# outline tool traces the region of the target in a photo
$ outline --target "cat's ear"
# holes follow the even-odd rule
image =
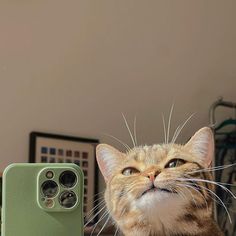
[[[108,181],[111,176],[114,169],[120,162],[125,157],[124,153],[122,153],[113,147],[106,144],[99,144],[96,149],[96,156],[99,167],[100,170],[104,177],[106,183]]]
[[[197,161],[205,168],[210,166],[212,162],[214,155],[214,137],[212,132],[210,128],[206,127],[204,127],[195,133],[185,146],[186,148],[196,156],[196,158],[200,158]]]

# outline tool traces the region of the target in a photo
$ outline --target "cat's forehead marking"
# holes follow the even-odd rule
[[[169,151],[167,146],[159,145],[154,145],[150,146],[145,146],[135,147],[127,156],[129,160],[133,160],[139,162],[143,162],[147,164],[156,164],[163,160],[167,156],[168,152]]]

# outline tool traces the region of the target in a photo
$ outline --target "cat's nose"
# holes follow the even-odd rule
[[[156,177],[158,176],[160,172],[156,172],[151,174],[150,175],[149,173],[147,177],[153,182],[154,182]]]

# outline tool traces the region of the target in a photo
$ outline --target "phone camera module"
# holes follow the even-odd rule
[[[71,188],[76,184],[77,178],[75,173],[71,171],[65,171],[60,175],[59,179],[60,183],[63,187],[70,188]]]
[[[76,204],[77,200],[76,194],[72,191],[64,191],[60,196],[59,201],[62,207],[67,208],[71,208]]]
[[[43,182],[42,187],[41,185],[42,193],[43,193],[45,197],[50,198],[54,197],[54,195],[55,197],[58,191],[58,187],[57,183],[51,180],[46,180],[48,181]]]

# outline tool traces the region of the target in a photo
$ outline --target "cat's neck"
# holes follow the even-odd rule
[[[122,224],[120,226],[125,236],[184,236],[213,236],[211,235],[218,236],[223,236],[223,235],[211,216],[211,214],[201,214],[194,212],[190,213],[186,213],[179,217],[174,221],[167,223],[158,218],[153,217],[151,222],[149,217],[149,219],[140,218],[139,221],[131,219],[137,219],[134,215],[134,218],[128,216],[123,218]],[[168,213],[171,214],[171,211]]]
[[[206,224],[208,224],[204,230],[199,228],[197,233],[188,233],[192,231],[190,229],[189,232],[177,232],[179,231],[173,232],[169,232],[164,229],[156,231],[148,229],[142,228],[137,227],[132,230],[129,230],[122,235],[127,236],[169,236],[213,236],[211,235],[218,236],[224,236],[224,235],[216,224],[212,221],[210,222],[206,222]],[[191,227],[191,226],[192,225],[188,226]]]

